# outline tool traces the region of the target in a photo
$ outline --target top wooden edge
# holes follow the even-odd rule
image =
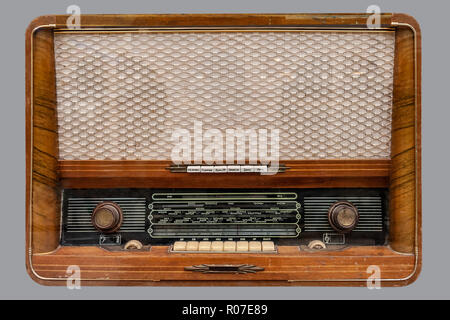
[[[35,30],[41,28],[45,26],[50,26],[55,27],[56,25],[56,16],[54,15],[45,15],[37,17],[31,21],[26,30],[26,40],[29,41],[31,36]]]
[[[416,19],[410,15],[401,13],[393,13],[391,19],[391,23],[394,27],[397,24],[403,24],[408,25],[413,29],[416,34],[416,35],[419,39],[421,36],[421,30],[420,25]]]
[[[81,14],[81,28],[90,27],[185,27],[219,26],[217,27],[232,26],[328,26],[366,27],[367,20],[372,14],[364,13],[332,13],[324,14],[320,13],[308,14],[300,13],[278,14],[252,13],[247,13],[243,14]],[[70,15],[47,15],[36,18],[30,24],[29,31],[40,25],[54,24],[56,28],[64,28]],[[392,17],[392,13],[382,13],[380,16],[380,22],[382,26],[387,27],[391,26]]]

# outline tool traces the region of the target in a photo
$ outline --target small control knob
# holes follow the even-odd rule
[[[351,202],[345,201],[338,201],[331,206],[328,212],[328,219],[330,224],[333,229],[340,233],[348,233],[352,231],[358,223],[359,218],[359,214],[357,209]]]
[[[123,218],[123,213],[119,205],[113,202],[104,202],[97,205],[94,209],[91,216],[91,221],[94,227],[99,231],[103,233],[112,233],[118,230],[122,224]]]
[[[143,245],[140,241],[136,240],[130,240],[124,245],[124,249],[127,250],[141,250],[143,247]]]
[[[325,243],[319,240],[314,240],[310,242],[309,241],[308,248],[314,250],[319,250],[326,249],[326,247]]]

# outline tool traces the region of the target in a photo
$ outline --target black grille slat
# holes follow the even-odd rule
[[[112,201],[119,205],[123,212],[123,222],[119,232],[145,232],[146,204],[146,198],[69,198],[67,202],[67,208],[66,231],[69,233],[75,233],[82,232],[95,233],[98,231],[92,226],[90,218],[93,210],[99,203],[106,201]]]
[[[351,202],[355,205],[358,210],[360,215],[359,222],[353,232],[376,232],[383,231],[383,202],[381,196],[367,197],[343,197],[326,196],[322,197],[304,197],[305,227],[305,231],[316,232],[334,232],[328,221],[328,210],[333,203],[344,200]]]

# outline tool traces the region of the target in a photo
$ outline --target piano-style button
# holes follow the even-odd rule
[[[224,251],[224,245],[223,241],[213,241],[211,244],[211,251],[215,251],[220,252]]]
[[[248,241],[237,241],[236,244],[236,251],[241,252],[248,252],[249,248],[249,244]]]
[[[186,251],[186,249],[187,243],[184,241],[176,241],[173,245],[173,251]]]
[[[260,252],[262,249],[261,242],[259,241],[250,241],[249,244],[249,251],[254,252]]]
[[[234,241],[225,241],[223,246],[223,250],[227,252],[235,252],[236,250],[236,242]]]
[[[199,244],[198,251],[211,251],[211,242],[209,241],[200,241]]]
[[[262,241],[261,243],[262,247],[262,251],[265,252],[271,251],[275,251],[275,246],[273,241]]]
[[[198,251],[199,243],[198,241],[188,241],[186,247],[186,251]]]

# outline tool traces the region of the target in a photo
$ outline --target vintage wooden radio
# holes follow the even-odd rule
[[[71,16],[41,16],[30,24],[26,36],[26,265],[31,278],[44,285],[64,285],[78,267],[82,285],[332,285],[365,286],[368,281],[379,280],[382,286],[404,286],[416,280],[421,267],[421,41],[420,28],[413,18],[402,14],[380,14],[379,25],[368,24],[370,14],[179,14],[171,15],[82,15],[78,25],[68,25]]]

